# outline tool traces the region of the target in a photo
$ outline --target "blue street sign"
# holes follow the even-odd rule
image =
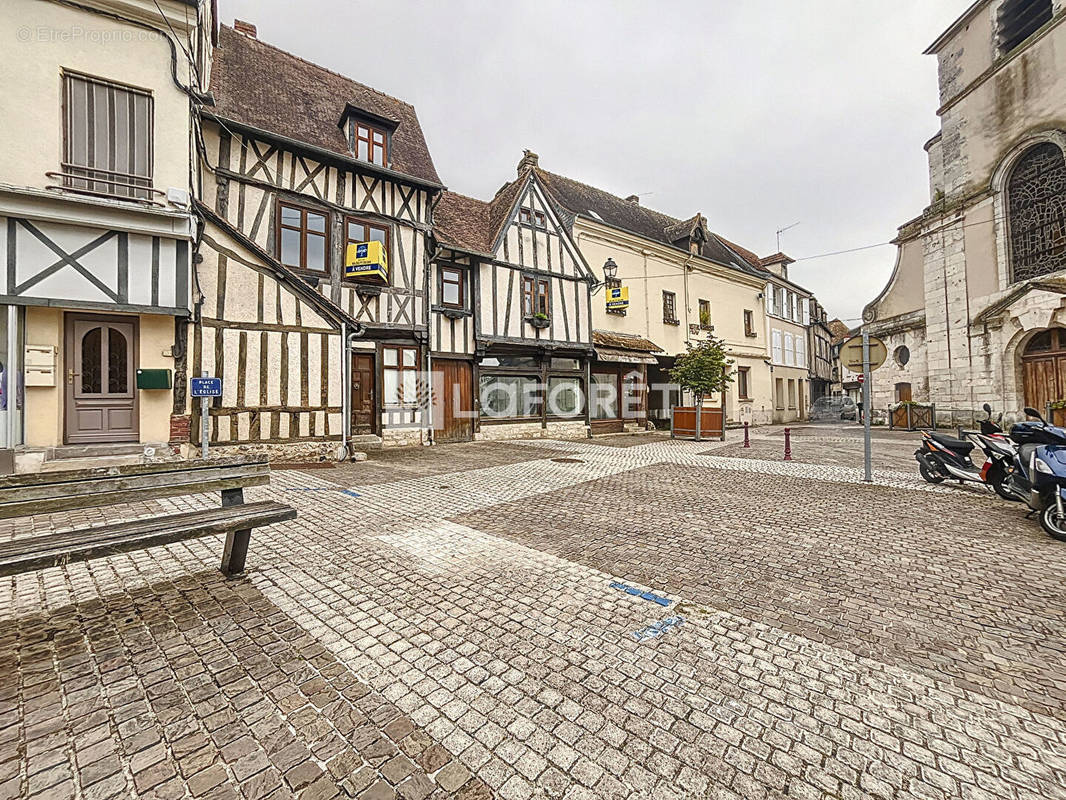
[[[222,396],[222,383],[221,378],[215,377],[192,377],[190,380],[190,395],[193,397],[218,397]]]

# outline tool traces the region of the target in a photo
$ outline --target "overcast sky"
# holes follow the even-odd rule
[[[683,219],[702,211],[713,230],[763,256],[776,251],[776,229],[802,223],[782,235],[782,249],[796,259],[789,276],[814,291],[831,315],[854,320],[888,280],[896,256],[893,246],[808,261],[805,257],[887,241],[928,203],[928,172],[923,144],[938,130],[935,58],[921,53],[970,4],[971,0],[694,0],[690,2],[551,0],[521,3],[502,0],[374,0],[220,0],[220,17],[228,25],[237,17],[256,24],[261,39],[414,104],[439,174],[450,189],[487,200],[510,178],[525,147],[540,154],[540,166],[623,196],[638,193],[643,204]]]

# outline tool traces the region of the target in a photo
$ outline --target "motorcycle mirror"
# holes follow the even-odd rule
[[[1043,422],[1044,418],[1042,416],[1037,410],[1031,407],[1025,407],[1023,410],[1027,416],[1036,418]]]
[[[988,414],[991,415],[992,409],[989,403],[985,403],[983,406],[983,410]]]

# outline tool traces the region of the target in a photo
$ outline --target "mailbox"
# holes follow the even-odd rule
[[[136,385],[138,389],[151,390],[161,390],[170,389],[172,385],[170,369],[137,369],[136,374]]]
[[[52,387],[56,386],[56,362],[57,348],[53,345],[37,345],[27,344],[24,349],[25,386]]]

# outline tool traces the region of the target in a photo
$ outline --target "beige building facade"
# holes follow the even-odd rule
[[[190,252],[195,230],[192,214],[194,141],[189,104],[202,101],[210,64],[212,22],[208,5],[176,0],[90,0],[77,4],[10,0],[0,21],[0,36],[6,43],[0,73],[6,88],[0,97],[6,137],[0,156],[0,370],[0,471],[77,466],[77,458],[95,455],[134,457],[171,455],[171,416],[184,402],[185,377],[181,370],[190,306]]]
[[[880,410],[907,399],[936,403],[939,415],[967,417],[985,401],[1014,417],[1027,405],[1042,407],[1066,396],[1066,332],[1066,280],[1066,40],[1066,3],[1060,0],[982,0],[973,4],[926,52],[938,58],[941,131],[927,143],[930,173],[930,204],[921,215],[899,229],[896,267],[885,289],[864,310],[864,325],[888,345],[889,361],[875,373],[874,406]]]
[[[637,196],[621,197],[537,167],[551,197],[571,222],[575,242],[601,285],[593,291],[592,314],[596,355],[592,368],[605,382],[616,380],[617,393],[630,407],[617,410],[618,416],[591,421],[593,432],[639,428],[648,424],[669,428],[670,407],[685,401],[670,384],[669,373],[675,357],[689,345],[713,336],[723,340],[735,362],[734,380],[724,399],[726,424],[767,424],[774,418],[764,295],[771,274],[759,266],[758,256],[711,231],[702,213],[682,221],[641,205]],[[611,307],[612,290],[624,291],[627,299],[624,307]],[[705,405],[720,407],[723,397],[706,398]]]

